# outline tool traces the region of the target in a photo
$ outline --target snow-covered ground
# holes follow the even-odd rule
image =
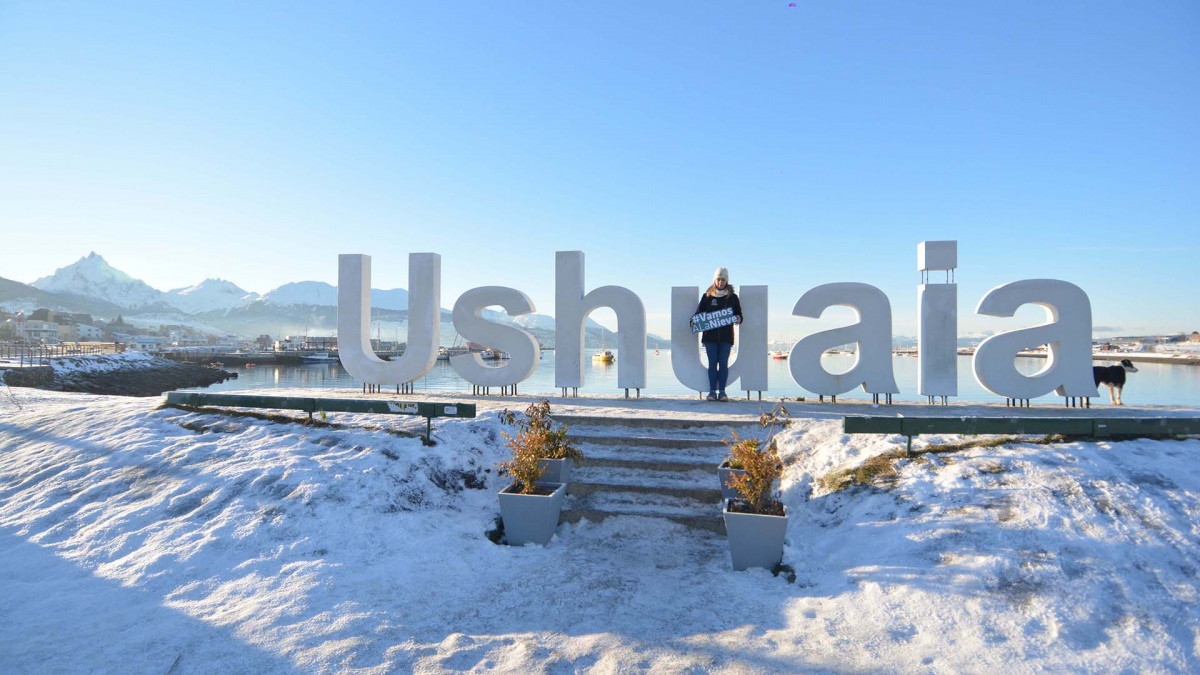
[[[1200,440],[1005,445],[906,460],[894,485],[829,493],[818,486],[820,477],[902,445],[900,438],[842,434],[839,414],[855,406],[796,406],[794,423],[779,436],[787,467],[781,488],[791,516],[784,562],[796,570],[795,584],[762,570],[732,572],[724,538],[667,522],[631,517],[561,526],[549,546],[509,548],[488,541],[501,481],[490,469],[502,455],[498,409],[527,399],[482,405],[478,419],[437,421],[434,447],[385,431],[423,428],[423,419],[330,414],[337,429],[160,408],[159,400],[0,389],[0,673],[454,672],[722,672],[873,671],[934,672],[1197,672],[1200,668],[1200,471]],[[754,419],[759,403],[706,404],[689,398],[632,401],[594,398],[552,403],[556,412]],[[1198,410],[1125,409],[1120,414],[1197,414]],[[994,407],[955,406],[956,414],[998,414]],[[924,406],[896,407],[888,413],[919,413]],[[961,439],[921,436],[917,445]]]
[[[165,363],[173,363],[163,358],[140,352],[125,352],[118,354],[101,354],[58,357],[48,360],[56,375],[63,375],[85,373],[96,373],[129,370],[137,370],[159,366]],[[0,359],[0,366],[19,367],[24,363],[21,358]]]
[[[127,351],[117,354],[104,354],[57,357],[49,361],[56,375],[109,372],[145,369],[172,363],[162,357],[140,352]]]

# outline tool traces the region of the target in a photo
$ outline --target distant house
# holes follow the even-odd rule
[[[1193,331],[1187,338],[1189,342],[1200,342],[1200,332]]]
[[[77,340],[85,342],[96,342],[104,340],[104,331],[98,327],[82,323],[76,325],[77,335]]]
[[[27,320],[18,324],[17,337],[28,341],[32,343],[47,344],[57,344],[59,341],[59,325],[53,322],[41,320]]]
[[[78,326],[73,323],[58,323],[58,333],[57,337],[59,342],[80,342]]]
[[[150,336],[134,336],[128,342],[126,348],[129,351],[133,351],[145,353],[157,353],[161,352],[161,343],[159,338]]]
[[[274,351],[296,351],[301,349],[303,345],[302,338],[296,339],[295,340],[291,335],[280,340],[276,340],[274,343]]]
[[[337,340],[336,336],[309,336],[304,338],[304,350],[329,351],[337,348]]]
[[[370,341],[372,350],[376,352],[384,352],[395,353],[402,352],[405,344],[404,342],[400,342],[393,340],[382,340],[372,339]]]
[[[301,336],[293,335],[277,341],[274,343],[276,351],[292,351],[296,350],[309,351],[330,351],[337,348],[337,338],[334,336]]]

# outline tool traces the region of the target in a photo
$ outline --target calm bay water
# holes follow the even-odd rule
[[[349,375],[340,365],[313,364],[309,365],[277,365],[225,368],[239,373],[239,378],[208,387],[202,391],[221,391],[302,387],[361,391],[362,383]],[[1200,407],[1200,367],[1178,364],[1138,363],[1139,372],[1130,374],[1122,398],[1127,405],[1179,405]],[[696,394],[684,388],[675,378],[671,367],[669,351],[664,350],[658,355],[647,352],[647,387],[642,390],[642,396]],[[448,362],[440,360],[428,375],[415,383],[416,391],[456,392],[471,393],[471,385],[457,375]],[[918,358],[897,355],[893,359],[893,368],[900,393],[892,397],[894,402],[924,403],[926,399],[916,393]],[[623,389],[617,388],[617,365],[592,363],[589,358],[585,363],[585,383],[579,392],[589,394],[623,394]],[[816,397],[792,381],[787,360],[771,360],[769,364],[769,388],[763,398],[788,397]],[[971,368],[971,357],[961,355],[958,360],[958,395],[952,402],[1003,402],[1003,398],[986,391],[975,382]],[[546,351],[534,375],[517,386],[521,394],[556,395],[562,391],[554,386],[554,351]],[[823,368],[832,373],[844,372],[853,365],[855,356],[850,354],[826,354],[822,361]],[[1016,364],[1021,373],[1034,374],[1045,366],[1045,358],[1018,358]],[[859,400],[872,398],[858,387],[838,398]],[[1062,399],[1053,393],[1033,401],[1043,404],[1062,404]],[[1101,386],[1100,399],[1093,399],[1094,404],[1108,405],[1107,389]],[[735,382],[729,390],[731,396],[745,396]]]

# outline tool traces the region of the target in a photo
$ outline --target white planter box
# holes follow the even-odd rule
[[[783,547],[787,529],[788,515],[779,516],[730,512],[727,500],[723,510],[728,541],[734,570],[742,570],[752,567],[762,567],[769,570],[782,561]]]
[[[569,458],[561,459],[543,459],[539,460],[539,464],[544,470],[541,479],[542,482],[551,483],[569,483],[571,471],[573,467],[573,461]]]
[[[746,472],[744,470],[732,469],[728,467],[729,462],[726,460],[721,463],[718,468],[718,475],[720,482],[721,493],[723,501],[740,497],[730,482],[730,478],[735,475],[742,475]]]
[[[723,502],[732,499],[739,499],[741,498],[730,482],[730,478],[735,475],[743,475],[746,471],[737,469],[732,469],[728,467],[728,460],[724,460],[718,467],[718,474]],[[772,486],[772,492],[778,491],[780,481],[776,480]]]
[[[556,530],[566,490],[565,483],[538,482],[538,486],[553,489],[553,493],[546,495],[528,495],[512,492],[513,484],[498,493],[500,508],[506,536],[509,545],[519,546],[529,542],[543,545],[549,542]]]

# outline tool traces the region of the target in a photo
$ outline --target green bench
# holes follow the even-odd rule
[[[912,437],[923,434],[952,434],[967,435],[988,434],[1011,435],[1048,435],[1055,434],[1099,438],[1127,436],[1171,436],[1200,434],[1200,418],[1180,417],[1058,418],[1044,417],[908,417],[848,416],[843,419],[844,433],[897,434],[908,437],[907,451],[911,452]]]
[[[413,415],[425,417],[427,422],[425,444],[430,443],[431,421],[435,417],[475,418],[476,414],[476,404],[416,402],[363,399],[318,398],[243,394],[230,394],[183,392],[168,392],[167,405],[195,407],[214,406],[267,409],[296,410],[308,413],[309,420],[316,412],[338,412]]]

